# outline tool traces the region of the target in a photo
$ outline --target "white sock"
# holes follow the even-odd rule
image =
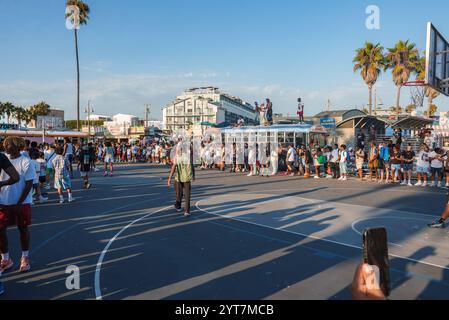
[[[29,255],[29,251],[22,251],[22,257],[28,257]]]
[[[72,193],[68,193],[68,198],[71,199],[72,199]]]
[[[10,253],[5,253],[7,254],[1,254],[2,260],[7,261],[10,259],[9,254]]]

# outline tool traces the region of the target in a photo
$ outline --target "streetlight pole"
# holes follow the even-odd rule
[[[149,115],[151,111],[150,105],[149,104],[145,104],[145,127],[146,127],[150,126],[148,125],[149,119]]]
[[[90,140],[91,134],[90,116],[94,111],[92,107],[90,106],[90,102],[92,101],[88,100],[88,105],[86,110],[85,108],[85,113],[89,114],[88,115],[87,119],[88,121],[88,140]]]

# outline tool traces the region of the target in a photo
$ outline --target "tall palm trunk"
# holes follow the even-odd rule
[[[77,30],[75,27],[75,42],[76,54],[77,74],[77,130],[79,133],[80,129],[80,74],[79,61],[78,42],[77,34]]]
[[[397,90],[396,107],[397,115],[401,114],[400,113],[400,106],[401,90],[402,86],[400,84],[398,87],[397,85]]]
[[[370,85],[368,86],[369,90],[369,113],[370,117],[372,115],[373,107],[373,101],[372,92],[373,86]]]

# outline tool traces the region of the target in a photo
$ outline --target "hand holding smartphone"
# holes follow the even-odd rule
[[[371,228],[364,231],[363,236],[364,263],[369,265],[365,267],[373,270],[365,270],[365,273],[370,275],[367,279],[367,288],[373,290],[380,289],[387,298],[391,294],[390,273],[388,247],[387,232],[385,228]]]

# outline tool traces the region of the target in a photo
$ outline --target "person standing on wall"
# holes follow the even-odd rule
[[[268,125],[273,125],[273,105],[271,101],[267,97],[266,102],[266,115],[265,117]]]
[[[298,98],[298,110],[297,115],[298,113],[299,120],[301,124],[304,123],[304,105],[301,100],[301,98]]]

